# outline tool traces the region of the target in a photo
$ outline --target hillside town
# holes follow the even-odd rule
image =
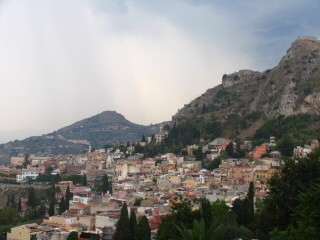
[[[94,150],[89,147],[86,154],[70,155],[60,155],[52,157],[38,157],[34,155],[12,157],[10,165],[3,165],[0,169],[1,182],[11,181],[16,183],[16,187],[24,187],[39,184],[39,177],[47,173],[51,169],[50,175],[60,176],[61,180],[53,186],[60,191],[55,193],[56,204],[54,214],[50,215],[47,210],[40,224],[33,223],[14,227],[7,234],[7,239],[42,239],[65,240],[71,232],[77,232],[79,239],[92,239],[92,235],[100,239],[112,239],[116,229],[122,207],[126,205],[129,215],[134,211],[138,219],[144,216],[147,218],[151,232],[151,238],[155,239],[162,217],[171,214],[173,203],[179,201],[191,201],[193,209],[199,209],[201,205],[200,199],[206,199],[212,203],[223,200],[231,209],[235,199],[244,199],[247,195],[250,183],[253,182],[254,190],[254,201],[264,198],[268,192],[267,180],[274,174],[278,172],[281,166],[281,152],[271,150],[276,144],[276,137],[270,137],[270,141],[253,148],[249,140],[237,147],[247,150],[246,157],[237,159],[225,157],[213,170],[207,168],[215,159],[220,158],[230,144],[236,149],[236,143],[224,138],[217,138],[202,147],[202,152],[205,153],[203,161],[197,161],[193,151],[200,146],[194,145],[185,146],[178,155],[170,153],[161,154],[153,158],[144,158],[143,154],[135,153],[134,145],[128,145],[126,153],[110,148]],[[318,140],[313,140],[311,144],[295,148],[293,158],[298,159],[306,156],[319,146]],[[153,141],[157,144],[161,144],[167,136],[167,132],[161,132],[138,144],[144,146]],[[69,207],[63,212],[59,211],[59,202],[67,198],[68,190],[73,194],[68,203]],[[85,176],[87,184],[75,184],[66,178],[73,175]],[[106,175],[110,186],[109,191],[98,191],[94,190],[103,180]],[[28,209],[27,199],[21,199],[21,215],[25,214]],[[49,184],[44,181],[40,184]]]

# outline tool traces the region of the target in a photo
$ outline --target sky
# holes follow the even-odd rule
[[[261,71],[275,67],[297,36],[314,36],[320,38],[320,2],[316,0],[249,1],[169,0],[132,0],[128,1],[100,0],[1,0],[0,6],[0,143],[23,139],[49,133],[78,121],[108,110],[115,111],[123,115],[131,122],[143,125],[148,125],[170,120],[177,111],[210,88],[221,84],[223,75],[246,69]]]

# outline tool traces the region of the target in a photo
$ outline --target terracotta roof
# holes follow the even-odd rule
[[[83,209],[70,209],[66,212],[69,214],[79,214],[77,213]]]
[[[69,226],[74,227],[80,227],[82,225],[80,223],[76,223],[74,224],[69,224]]]
[[[93,201],[89,201],[87,202],[93,205],[99,205],[99,204]]]
[[[48,226],[55,227],[60,227],[64,224],[52,223],[48,222],[44,222],[41,224],[47,224]]]
[[[65,228],[60,228],[59,231],[62,232],[68,232],[70,231]]]
[[[50,227],[44,226],[46,227],[39,228],[41,231],[46,232],[53,231],[54,229]]]
[[[73,202],[73,203],[82,208],[89,208],[89,206],[83,203],[79,202]]]
[[[95,216],[91,215],[80,215],[79,217],[91,218],[95,218]]]

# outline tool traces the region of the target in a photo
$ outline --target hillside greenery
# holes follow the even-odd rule
[[[269,119],[257,130],[253,137],[248,139],[252,140],[254,146],[258,145],[264,142],[268,142],[271,136],[276,137],[277,141],[277,145],[275,149],[280,151],[284,156],[292,156],[294,148],[298,146],[302,146],[306,144],[310,144],[311,140],[317,139],[320,134],[320,127],[319,123],[320,119],[320,115],[303,114],[299,114],[286,117],[284,115],[280,115],[276,118]]]
[[[168,136],[162,144],[155,145],[155,141],[143,148],[140,144],[135,144],[136,152],[143,153],[145,157],[153,157],[159,154],[169,152],[185,155],[188,153],[182,150],[188,145],[196,144],[202,146],[218,137],[223,137],[228,133],[234,134],[234,136],[262,117],[261,112],[254,111],[244,117],[237,114],[230,114],[226,122],[222,123],[212,114],[209,119],[202,115],[200,117],[188,118],[183,119],[179,124],[175,124],[171,127],[167,125],[164,129],[168,131]],[[277,146],[269,148],[269,151],[276,150],[280,151],[283,156],[292,156],[294,147],[303,146],[306,144],[310,144],[312,140],[317,139],[320,134],[320,115],[312,114],[299,114],[286,117],[283,115],[265,121],[261,127],[256,130],[253,136],[249,136],[245,139],[252,141],[253,147],[269,141],[271,136],[276,137]],[[230,139],[237,143],[237,148],[232,145],[228,146],[226,150],[223,154],[222,158],[228,157],[239,158],[245,157],[245,149],[240,149],[240,145],[244,143],[238,138],[234,139]],[[194,154],[199,161],[203,160],[204,156],[200,151],[195,150]],[[268,152],[264,157],[271,156]],[[121,149],[125,151],[125,146]],[[204,141],[200,142],[201,137]]]

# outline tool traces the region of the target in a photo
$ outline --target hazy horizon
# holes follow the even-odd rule
[[[4,0],[0,2],[0,77],[2,85],[0,92],[0,143],[24,139],[28,137],[50,133],[75,122],[109,110],[118,112],[128,120],[136,124],[147,125],[168,121],[177,111],[207,90],[221,83],[223,74],[228,74],[244,69],[260,71],[275,67],[297,36],[320,36],[318,11],[320,3],[316,1],[206,1],[179,0],[175,1],[102,1],[88,0],[74,1],[53,0],[33,1]]]

